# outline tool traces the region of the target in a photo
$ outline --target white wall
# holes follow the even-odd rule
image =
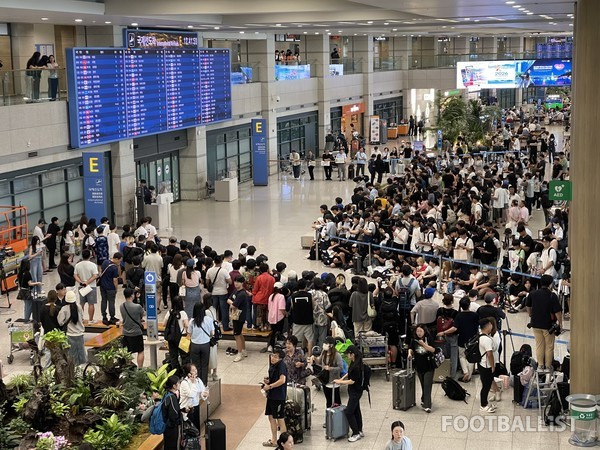
[[[54,47],[54,53],[56,53],[55,35],[54,28],[54,24],[34,24],[34,38],[35,44],[52,44]]]
[[[411,70],[407,71],[407,81],[405,85],[405,89],[429,89],[431,88],[443,90],[449,90],[456,89],[456,69],[450,68],[445,69],[427,69]]]

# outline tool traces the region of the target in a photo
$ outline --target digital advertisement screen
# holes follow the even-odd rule
[[[277,81],[292,80],[310,78],[310,64],[306,65],[297,65],[293,66],[281,65],[275,65],[275,78]]]
[[[566,86],[571,84],[571,78],[572,64],[571,59],[539,59],[533,60],[489,61],[457,62],[457,87],[462,90],[476,87],[489,89],[498,88],[525,88],[531,86]]]
[[[69,87],[69,110],[71,147],[76,148],[85,147],[210,123],[231,118],[231,96],[230,57],[228,49],[182,49],[178,48],[156,49],[111,49],[76,48],[67,50],[67,76]]]

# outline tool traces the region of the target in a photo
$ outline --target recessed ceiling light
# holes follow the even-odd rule
[[[279,23],[275,25],[277,27],[281,27],[283,25]]]
[[[326,33],[329,35],[331,35],[331,32]]]
[[[354,36],[357,36],[357,33],[354,33]]]
[[[103,23],[107,24],[111,24],[113,22],[109,21],[106,21]]]
[[[442,28],[447,28],[447,26],[442,26]]]
[[[245,32],[244,31],[240,31],[239,34],[245,34]]]
[[[318,35],[319,33],[320,32],[315,32],[315,35]]]
[[[221,28],[219,26],[215,26],[214,28],[215,30],[219,30]]]
[[[575,25],[571,23],[571,24],[568,25],[571,27],[573,27]]]
[[[389,22],[384,22],[384,25],[389,25]]]
[[[474,22],[480,22],[480,20],[479,19],[475,19]]]
[[[328,32],[331,30],[327,29],[324,31]]]
[[[373,21],[368,21],[367,24],[373,24]]]
[[[511,5],[515,3],[514,1],[506,1],[505,3],[509,5]]]
[[[44,21],[50,20],[46,17],[42,17],[41,20]]]
[[[76,20],[74,21],[78,23],[83,22],[83,19],[74,19]]]
[[[531,12],[528,12],[525,14],[529,15],[533,15],[535,13]]]
[[[187,28],[190,29],[194,28],[194,26],[192,25],[188,25]]]
[[[343,31],[342,30],[338,30],[338,33],[342,33]]]
[[[470,18],[464,18],[464,21],[470,21]]]
[[[257,32],[256,30],[254,34],[259,34],[258,30]]]
[[[518,5],[516,5],[511,6],[516,9],[520,8],[522,6],[520,5],[516,4]]]
[[[132,23],[131,22],[131,26],[135,26],[134,27],[138,26],[138,23],[134,23],[136,22]]]
[[[391,30],[393,31],[397,31],[397,29],[395,28],[393,29]]]
[[[411,34],[410,37],[414,37],[415,36]]]
[[[304,31],[303,34],[308,34],[308,32]]]

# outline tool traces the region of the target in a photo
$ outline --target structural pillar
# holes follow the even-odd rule
[[[187,135],[188,146],[179,151],[180,191],[182,200],[200,200],[204,198],[206,194],[208,176],[207,169],[207,158],[206,127],[201,125],[200,127],[188,128]]]
[[[329,84],[331,80],[329,72],[330,55],[329,51],[330,43],[330,37],[326,34],[306,36],[307,59],[311,64],[315,64],[314,73],[318,81],[318,128],[317,149],[308,149],[313,151],[313,155],[320,156],[320,149],[325,148],[325,138],[330,128],[330,113]]]
[[[598,278],[597,269],[600,263],[600,244],[597,225],[600,221],[600,176],[600,154],[597,149],[597,131],[600,120],[600,92],[597,88],[597,69],[600,65],[600,54],[597,47],[600,37],[600,3],[596,0],[578,0],[575,13],[573,103],[571,153],[571,178],[573,182],[573,202],[570,210],[569,249],[572,263],[571,322],[571,393],[600,394],[600,359],[597,354],[600,347],[600,334],[598,327],[600,320],[600,308],[598,304]]]
[[[356,58],[362,60],[363,74],[363,102],[365,105],[365,110],[363,128],[365,137],[367,137],[367,142],[370,135],[370,117],[374,114],[373,95],[373,65],[374,53],[373,48],[374,44],[373,39],[373,35],[369,35],[357,38],[354,39],[355,55]]]
[[[34,29],[33,24],[13,23],[11,26],[11,50],[14,70],[21,70],[20,72],[16,72],[14,78],[14,92],[20,94],[24,94],[28,96],[26,79],[25,72],[27,62],[36,50],[35,46]]]
[[[135,209],[136,172],[134,159],[133,140],[129,139],[110,144],[111,159],[112,167],[112,189],[114,216],[114,221],[118,224],[134,224],[133,214]]]

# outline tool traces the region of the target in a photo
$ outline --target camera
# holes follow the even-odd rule
[[[15,256],[15,253],[11,246],[5,246],[0,248],[0,263],[3,263],[6,258]]]
[[[554,322],[548,331],[549,334],[557,336],[561,334],[562,331],[560,326],[558,322]]]

